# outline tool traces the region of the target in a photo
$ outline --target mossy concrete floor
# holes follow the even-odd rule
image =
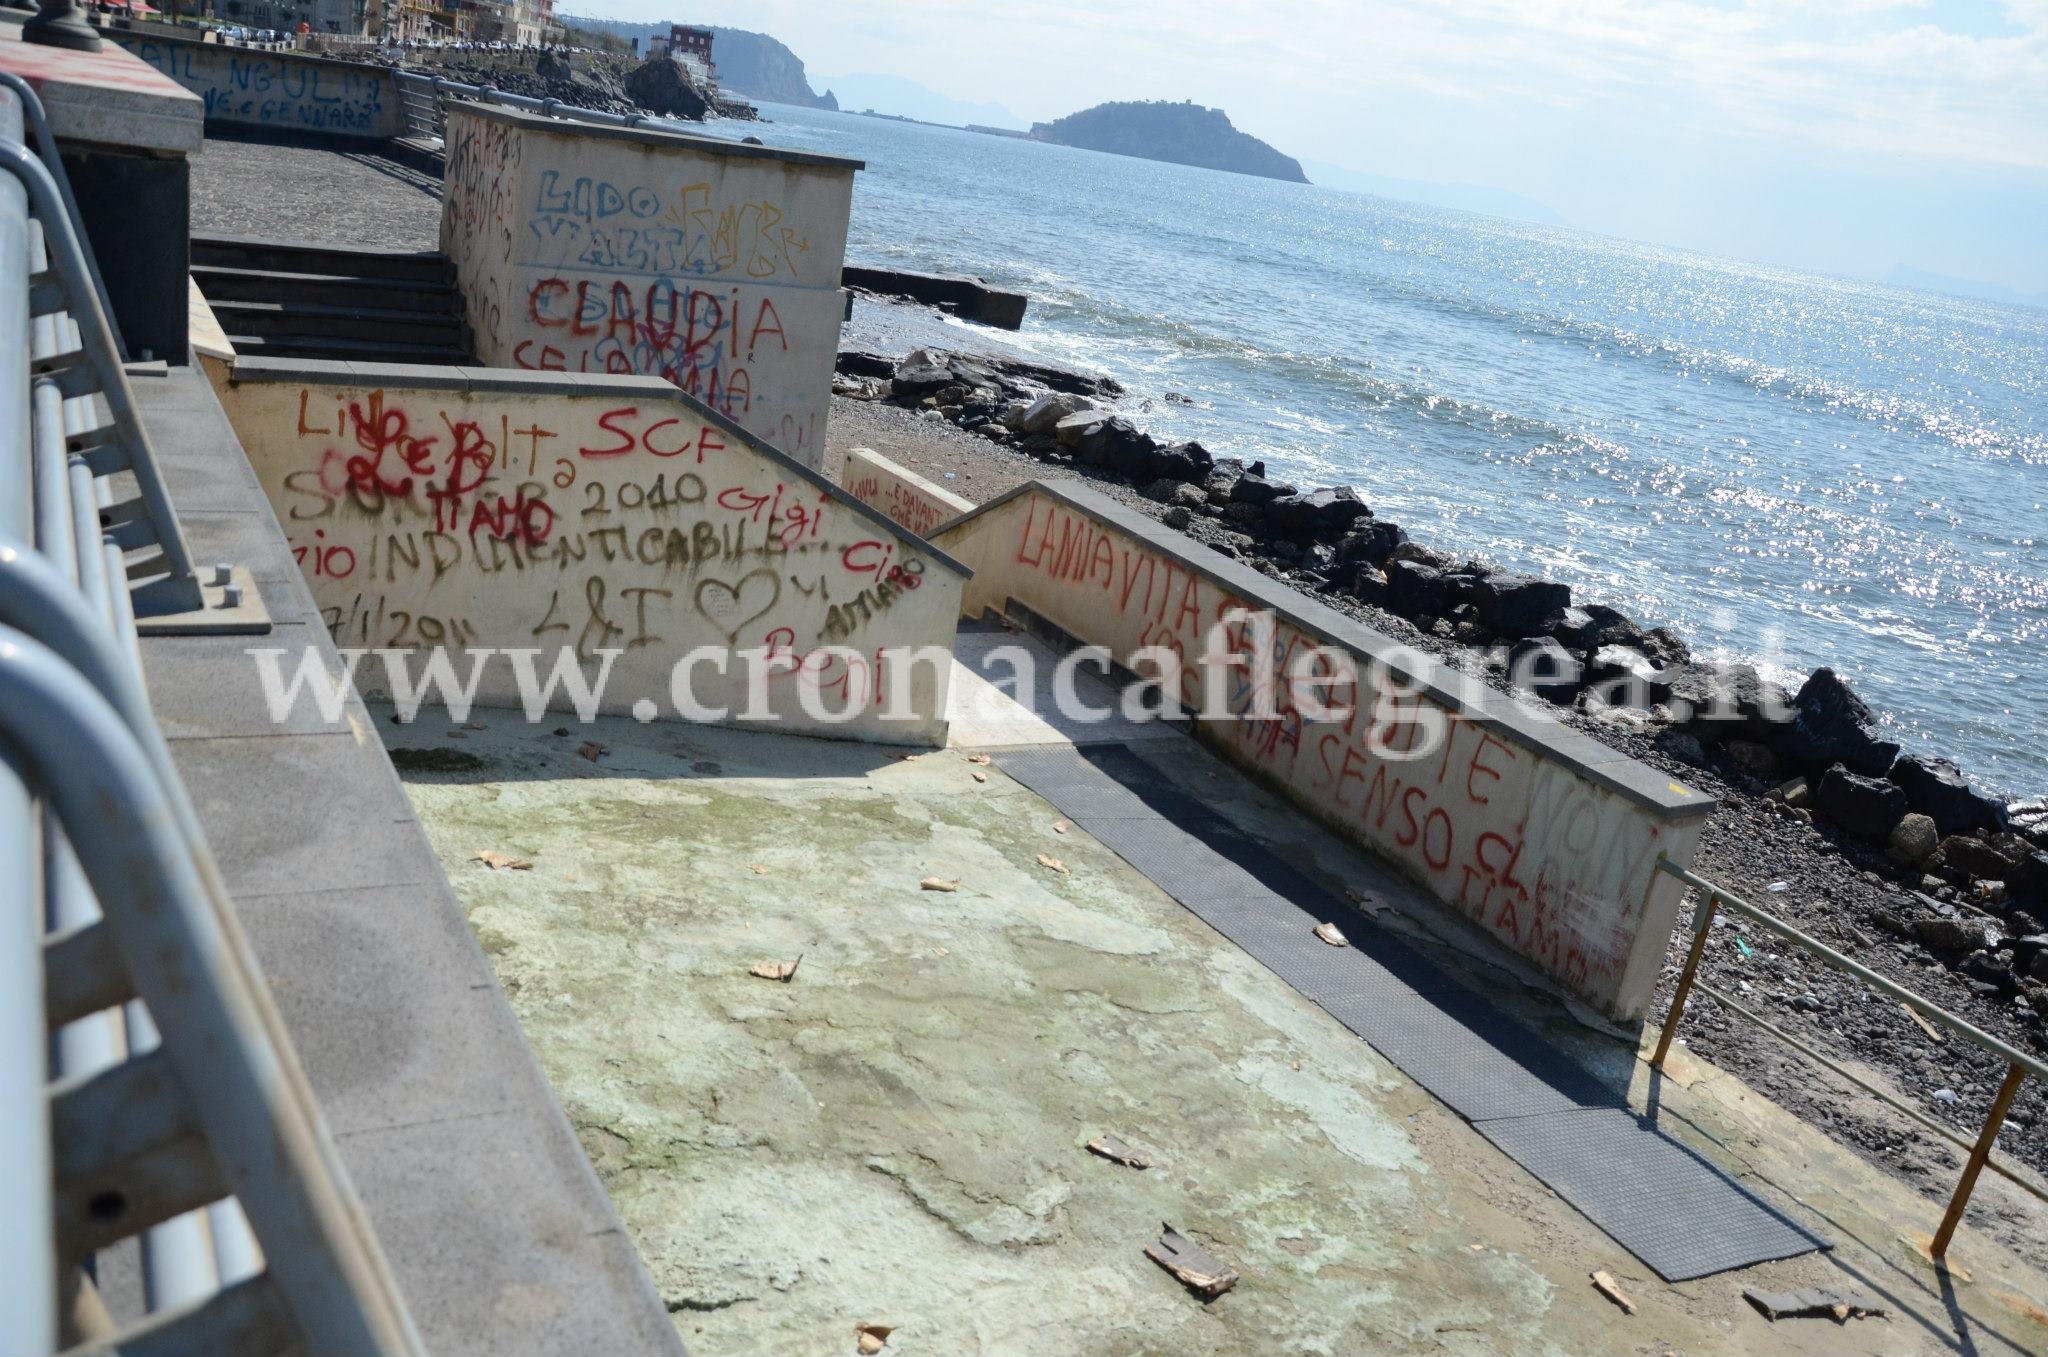
[[[446,719],[386,729],[417,807],[534,1047],[690,1347],[701,1356],[853,1353],[856,1324],[892,1325],[891,1354],[1502,1354],[2039,1352],[2046,1342],[2039,1275],[1993,1247],[1971,1245],[1977,1281],[1947,1293],[1899,1236],[1939,1213],[1721,1077],[1664,1086],[1663,1108],[1774,1194],[1772,1174],[1842,1246],[1835,1251],[1669,1288],[1351,1034],[1017,784],[953,750],[920,755],[730,730],[607,722],[561,735],[491,712],[451,736]],[[1859,1286],[1895,1307],[1890,1320],[1766,1322],[1739,1298],[1744,1287]],[[1140,1253],[1165,1221],[1192,1236],[1243,1273],[1237,1289],[1205,1306]],[[1302,835],[1304,864],[1349,871],[1331,843],[1248,790],[1230,804],[1259,828]],[[1084,1143],[1108,1131],[1146,1150],[1157,1166],[1140,1172],[1089,1155]],[[1641,1308],[1629,1317],[1588,1286],[1592,1269],[1608,1270]],[[1590,1037],[1618,1079],[1638,1069],[1627,1046]],[[788,985],[748,975],[750,965],[803,958]],[[1222,777],[1192,745],[1176,754],[1189,780]],[[480,850],[529,860],[530,871],[484,866]],[[589,738],[610,747],[595,762],[575,752]],[[954,893],[919,889],[930,876],[960,882]]]

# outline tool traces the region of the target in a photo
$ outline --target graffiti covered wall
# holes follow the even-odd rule
[[[1649,1003],[1682,891],[1653,867],[1660,854],[1688,864],[1711,801],[1421,656],[1389,658],[1393,643],[1091,492],[1056,490],[1036,482],[936,532],[932,540],[976,572],[965,597],[970,617],[1017,601],[1085,643],[1101,645],[1141,675],[1157,671],[1136,652],[1158,646],[1185,664],[1180,699],[1190,710],[1212,709],[1197,663],[1216,628],[1234,653],[1257,654],[1257,633],[1232,615],[1241,610],[1275,616],[1269,664],[1245,664],[1220,685],[1229,719],[1199,721],[1196,730],[1222,753],[1422,884],[1440,901],[1612,1016],[1632,1021]],[[1367,677],[1374,655],[1396,667],[1395,682],[1418,690],[1409,711],[1383,704]],[[1353,656],[1359,677],[1346,684],[1320,663],[1304,671],[1299,656],[1328,646]],[[1302,710],[1311,681],[1315,703],[1346,715],[1316,720]]]
[[[938,527],[974,507],[972,502],[866,448],[848,448],[841,481],[851,495],[885,513],[890,519],[922,536],[928,536]]]
[[[661,132],[575,125],[496,108],[458,103],[449,107],[442,246],[454,261],[480,362],[540,371],[649,375],[666,379],[808,466],[822,467],[833,362],[845,303],[840,287],[855,161]]]
[[[884,653],[951,645],[964,573],[944,556],[654,379],[569,376],[547,379],[389,366],[376,384],[361,381],[347,364],[241,361],[223,401],[338,646],[453,651],[539,647],[542,674],[565,649],[593,677],[613,650],[602,709],[629,713],[644,700],[665,716],[681,710],[671,685],[677,660],[703,646],[734,653],[724,666],[700,661],[687,673],[694,703],[740,715],[750,707],[746,651],[759,652],[775,727],[922,745],[943,739],[946,665],[893,666]],[[482,702],[519,706],[516,679],[505,665],[485,665]],[[849,720],[820,721],[803,705],[806,690],[815,705]],[[357,681],[373,692],[378,674],[366,666]]]
[[[103,35],[205,100],[205,122],[378,140],[404,135],[403,116],[388,69],[329,60],[297,53],[253,50],[110,28]]]

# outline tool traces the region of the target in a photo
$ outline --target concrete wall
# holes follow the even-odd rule
[[[840,481],[853,497],[878,509],[895,522],[922,536],[928,536],[944,523],[975,508],[973,503],[865,448],[855,447],[848,450]]]
[[[493,367],[662,376],[808,466],[822,467],[832,371],[845,302],[840,287],[855,161],[660,132],[569,124],[507,110],[461,103],[449,108],[442,244],[456,266],[480,361]]]
[[[381,67],[335,61],[293,52],[259,51],[109,28],[102,35],[205,100],[205,123],[374,140],[404,135],[403,115],[390,72]]]
[[[1102,645],[1139,673],[1151,672],[1133,653],[1154,645],[1199,661],[1208,632],[1235,608],[1268,612],[1277,617],[1270,670],[1247,665],[1225,685],[1228,712],[1243,714],[1263,691],[1272,701],[1270,718],[1198,721],[1197,732],[1222,753],[1419,881],[1444,903],[1612,1017],[1629,1021],[1642,1015],[1652,993],[1682,891],[1653,865],[1661,853],[1682,866],[1690,861],[1711,800],[1547,718],[1091,491],[1033,483],[939,530],[932,539],[976,572],[964,598],[970,616],[1018,603],[1083,642]],[[1289,675],[1297,655],[1318,645],[1334,647],[1366,674],[1376,660],[1441,722],[1444,738],[1428,742],[1422,716],[1379,707],[1368,681],[1322,691],[1323,705],[1352,709],[1348,719],[1309,720]],[[1191,676],[1181,695],[1190,708],[1201,706],[1200,679]],[[1232,628],[1233,649],[1250,650],[1249,632]]]
[[[342,647],[542,648],[538,671],[545,676],[564,647],[594,676],[603,649],[617,649],[602,708],[629,713],[645,698],[665,717],[677,713],[669,683],[675,661],[697,647],[766,652],[779,668],[767,685],[776,728],[916,744],[942,741],[947,665],[887,668],[882,652],[952,645],[964,571],[925,543],[657,379],[243,359],[236,364],[223,400],[334,637]],[[698,704],[747,709],[747,669],[735,656],[722,676],[707,662],[691,673]],[[515,674],[502,655],[485,667],[484,702],[518,706]],[[854,711],[849,722],[822,721],[803,708],[804,691],[828,712]],[[385,692],[374,660],[357,674],[365,693]],[[891,702],[914,719],[882,719]]]

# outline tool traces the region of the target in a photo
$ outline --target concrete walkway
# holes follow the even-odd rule
[[[489,712],[451,741],[446,722],[380,728],[393,742],[414,803],[525,1029],[692,1351],[703,1354],[852,1352],[855,1324],[894,1326],[889,1352],[938,1354],[1779,1353],[2028,1352],[2048,1342],[2042,1274],[1967,1232],[1957,1249],[1977,1280],[1948,1292],[1891,1222],[1932,1220],[1926,1203],[1711,1070],[1655,1089],[1662,1122],[1770,1197],[1824,1223],[1838,1250],[1668,1287],[1366,1046],[1021,786],[957,748],[917,756],[729,729],[604,723],[566,735]],[[1435,914],[1401,886],[1183,740],[1148,745],[1147,759],[1332,886],[1365,885],[1393,899],[1421,945],[1460,966],[1644,1106],[1649,1088],[1630,1046],[1579,1025],[1526,975],[1467,938],[1418,928]],[[1822,1285],[1866,1290],[1894,1310],[1890,1320],[1765,1322],[1739,1293]],[[1204,1306],[1141,1255],[1167,1220],[1242,1272],[1237,1289]],[[1157,1166],[1141,1173],[1088,1155],[1085,1142],[1108,1131],[1150,1152]],[[1592,1269],[1608,1270],[1640,1308],[1627,1317],[1587,1284]],[[802,956],[790,984],[750,976],[750,966]],[[517,855],[530,870],[491,870],[479,851]],[[595,762],[575,752],[587,738],[609,747]]]
[[[271,725],[247,646],[285,647],[287,669],[311,646],[334,674],[339,662],[271,510],[205,378],[190,367],[133,380],[139,404],[196,559],[249,564],[276,626],[268,637],[145,638],[141,650],[154,708],[316,1095],[428,1349],[436,1357],[680,1353],[674,1333],[493,979],[364,709],[351,699],[344,727],[321,727],[308,709],[297,724]]]

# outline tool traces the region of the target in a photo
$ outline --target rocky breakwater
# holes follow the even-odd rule
[[[1197,442],[1161,443],[1103,401],[1120,393],[1113,384],[1050,369],[922,349],[895,363],[875,355],[841,354],[841,393],[913,407],[1039,460],[1133,487],[1167,525],[1389,631],[1481,671],[1498,685],[1552,703],[1591,731],[1647,738],[1669,758],[1704,768],[1756,796],[1771,814],[1823,828],[1866,870],[1891,874],[1911,912],[1882,912],[1874,921],[1962,974],[1978,998],[2015,1009],[2039,1037],[2048,1032],[2048,799],[2009,800],[1972,786],[1957,766],[1936,756],[1904,753],[1839,675],[1821,667],[1792,693],[1745,664],[1705,663],[1670,627],[1646,625],[1608,605],[1577,599],[1568,585],[1434,550],[1375,512],[1359,487],[1301,487],[1273,476],[1262,463],[1214,457]]]

